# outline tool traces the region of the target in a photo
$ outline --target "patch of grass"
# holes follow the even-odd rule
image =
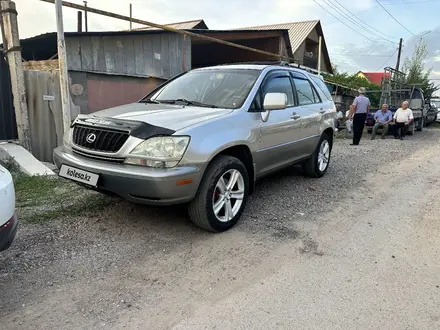
[[[91,190],[87,189],[63,179],[57,177],[47,176],[28,176],[21,174],[14,178],[16,193],[16,198],[17,210],[21,220],[31,223],[40,223],[64,217],[80,216],[98,212],[112,203],[112,198]]]

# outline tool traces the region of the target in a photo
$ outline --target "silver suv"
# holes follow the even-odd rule
[[[199,227],[216,232],[228,230],[237,223],[245,207],[248,196],[254,190],[256,179],[299,162],[308,176],[317,178],[323,176],[328,168],[332,146],[336,110],[330,94],[321,77],[287,65],[244,64],[240,65],[227,65],[197,69],[182,74],[166,82],[137,103],[125,105],[77,117],[64,137],[64,145],[54,150],[54,160],[59,170],[59,175],[103,192],[114,193],[132,202],[153,205],[168,205],[187,203],[191,220]]]

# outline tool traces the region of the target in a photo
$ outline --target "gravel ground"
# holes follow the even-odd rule
[[[183,207],[161,209],[134,205],[118,199],[111,199],[102,210],[90,210],[79,216],[63,215],[60,219],[35,223],[23,222],[12,248],[0,254],[0,322],[8,329],[82,329],[113,328],[168,329],[191,317],[204,306],[212,306],[238,292],[242,292],[275,272],[281,266],[276,260],[288,250],[302,256],[322,257],[327,253],[316,237],[316,230],[320,224],[339,218],[341,222],[351,223],[350,198],[364,194],[367,200],[374,197],[371,187],[380,183],[380,188],[394,190],[383,178],[393,171],[391,165],[397,167],[405,165],[408,157],[431,145],[439,145],[440,130],[428,129],[404,141],[362,139],[360,147],[349,147],[349,140],[337,139],[334,147],[330,169],[325,177],[318,179],[303,178],[300,168],[292,168],[262,180],[250,200],[243,217],[236,227],[226,233],[212,234],[195,228],[188,220]],[[426,177],[430,172],[425,170],[428,159],[419,159],[420,165],[416,165]],[[351,240],[340,234],[339,240]],[[192,328],[189,322],[184,328]],[[238,323],[232,328],[241,328]]]

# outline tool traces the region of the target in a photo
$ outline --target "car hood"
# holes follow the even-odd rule
[[[93,113],[92,116],[101,117],[140,121],[153,125],[162,127],[177,131],[204,121],[207,121],[230,113],[234,110],[228,109],[209,108],[177,105],[159,104],[134,103],[107,109]]]

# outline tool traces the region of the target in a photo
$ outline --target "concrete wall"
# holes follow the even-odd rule
[[[189,37],[185,39],[182,35],[170,33],[156,33],[158,34],[138,35],[92,36],[84,36],[66,37],[67,61],[69,70],[74,71],[101,73],[120,75],[143,77],[152,77],[168,79],[190,68],[191,60],[191,42]]]

